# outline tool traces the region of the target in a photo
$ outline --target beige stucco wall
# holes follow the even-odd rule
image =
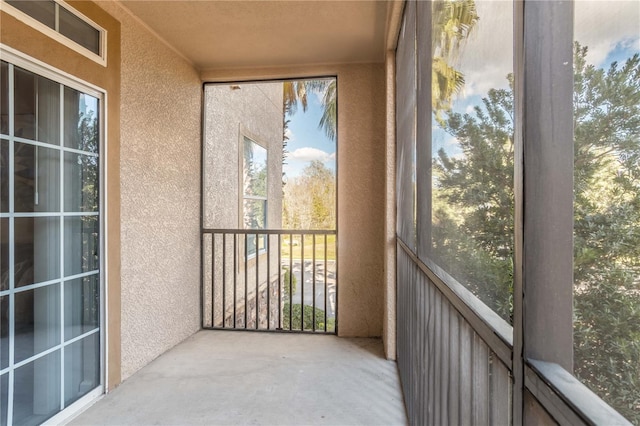
[[[201,75],[204,81],[233,81],[298,77],[337,76],[338,86],[338,269],[338,327],[340,336],[382,336],[384,288],[386,284],[384,272],[385,244],[385,203],[386,107],[385,70],[384,64],[359,64],[355,65],[332,65],[297,68],[293,67],[264,69],[203,71]]]
[[[116,2],[97,2],[100,6],[121,22],[121,46],[122,64],[121,87],[121,155],[120,159],[121,195],[121,263],[122,301],[121,376],[123,380],[155,358],[199,329],[200,267],[199,221],[200,215],[200,128],[201,83],[195,70],[130,16]]]

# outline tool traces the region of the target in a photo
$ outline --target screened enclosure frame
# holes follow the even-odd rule
[[[431,258],[432,133],[431,77],[431,49],[432,3],[409,0],[406,4],[396,56],[397,202],[397,306],[398,364],[410,423],[435,424],[473,419],[481,423],[522,424],[528,419],[554,419],[562,424],[630,424],[625,419],[571,374],[573,362],[573,143],[573,2],[524,0],[513,2],[514,50],[514,188],[515,201],[514,230],[513,327],[508,324]],[[480,367],[480,391],[490,394],[480,402],[464,400],[451,383],[465,363],[452,354],[463,352],[463,331],[470,326],[471,340],[464,350],[471,351],[472,375]],[[494,369],[496,358],[509,371],[509,379],[496,387],[494,379],[505,373]],[[460,337],[454,347],[450,335],[455,327]],[[427,371],[418,379],[414,371]],[[482,372],[487,363],[492,372]],[[442,368],[449,371],[440,377]]]
[[[245,270],[247,265],[257,265],[261,257],[266,257],[269,262],[269,250],[274,244],[269,237],[279,234],[278,241],[284,241],[283,235],[289,235],[291,240],[293,235],[311,235],[315,241],[316,234],[325,233],[329,235],[335,235],[335,272],[336,282],[339,272],[339,249],[338,245],[339,225],[338,215],[339,205],[339,157],[338,152],[340,120],[339,111],[339,78],[337,74],[313,75],[294,77],[252,78],[236,80],[206,80],[202,82],[201,135],[201,149],[200,204],[201,251],[200,272],[200,304],[201,328],[212,328],[226,330],[239,330],[265,332],[286,332],[320,334],[318,329],[314,332],[293,329],[290,324],[289,330],[271,328],[263,329],[239,328],[231,327],[210,327],[206,325],[205,305],[207,301],[205,286],[207,281],[205,277],[207,265],[205,251],[205,238],[210,235],[215,246],[215,233],[229,234],[233,233],[234,229],[216,229],[207,227],[205,223],[206,206],[205,193],[205,179],[208,167],[206,160],[206,86],[231,86],[234,91],[244,84],[279,83],[295,81],[318,80],[334,80],[336,85],[335,92],[336,101],[335,112],[336,118],[335,131],[335,226],[332,230],[277,229],[265,224],[264,230],[256,229],[254,234],[251,229],[236,229],[237,233],[244,235],[245,247],[235,250],[233,272],[239,274]],[[265,149],[265,142],[257,135],[248,129],[244,124],[240,123],[238,133],[239,146],[241,146],[245,138]],[[264,238],[266,250],[260,249],[257,254],[250,255],[246,250],[246,243],[248,235],[254,235],[255,239]],[[246,199],[242,187],[243,176],[230,177],[239,181],[238,201],[239,211],[238,219],[239,227],[243,228],[243,200]],[[339,298],[339,287],[337,284],[333,301],[335,308],[334,316],[335,320],[334,328],[329,334],[338,334],[339,326],[338,304]],[[242,171],[243,155],[239,152],[238,159],[238,168]],[[228,239],[234,243],[240,241],[239,247],[242,242],[235,237]],[[285,256],[276,255],[272,256],[282,261]],[[265,199],[267,207],[270,201],[268,195]],[[267,210],[266,219],[270,217]],[[243,251],[246,260],[242,259]],[[224,266],[226,262],[218,262]],[[325,246],[325,260],[327,251]],[[267,159],[269,154],[267,148]]]

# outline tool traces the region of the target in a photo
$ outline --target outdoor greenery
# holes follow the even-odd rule
[[[284,235],[282,241],[282,246],[281,251],[283,259],[288,259],[290,255],[294,259],[302,259],[302,248],[300,236],[293,235],[292,243],[289,242],[289,235]],[[327,260],[336,260],[336,235],[327,235],[327,245],[326,243]],[[313,260],[313,248],[314,248],[312,235],[306,235],[304,242],[304,260]],[[316,259],[324,259],[325,253],[324,235],[316,235],[315,254]]]
[[[297,285],[297,278],[295,274],[292,274],[288,266],[283,266],[284,273],[283,282],[284,292],[287,300],[291,300],[291,296],[296,293]],[[285,258],[285,256],[282,257]]]
[[[287,229],[335,229],[336,202],[336,181],[335,174],[320,161],[314,159],[303,171],[302,176],[283,180],[283,227]],[[287,146],[289,141],[288,128],[290,121],[290,116],[296,113],[298,106],[302,107],[303,112],[307,110],[307,96],[311,93],[319,93],[322,97],[322,114],[317,127],[323,130],[329,139],[335,140],[337,129],[337,87],[335,79],[318,79],[316,80],[294,80],[284,82],[283,97],[283,164],[285,164],[288,155]]]
[[[293,330],[301,330],[301,313],[302,309],[300,304],[294,304],[292,312],[292,320],[291,322]],[[304,330],[313,330],[313,323],[314,309],[312,306],[304,305]],[[315,326],[315,330],[324,330],[325,324],[325,311],[319,308],[315,308],[315,318],[316,322]],[[283,328],[288,330],[290,323],[289,318],[290,304],[285,302],[283,310]],[[331,332],[335,330],[335,318],[327,317],[327,331]]]
[[[452,159],[443,148],[438,152],[433,165],[433,199],[432,254],[435,261],[471,290],[490,307],[509,322],[512,308],[513,256],[513,216],[514,204],[513,181],[513,134],[512,115],[513,107],[512,90],[500,90],[492,89],[483,100],[483,107],[475,106],[475,116],[468,114],[448,113],[442,129],[456,138],[464,155]]]
[[[574,373],[601,397],[634,423],[640,424],[640,196],[640,58],[637,54],[622,64],[612,63],[608,69],[600,69],[586,63],[587,48],[576,43],[574,65],[575,74],[574,101],[574,222]],[[459,114],[449,111],[441,122],[442,128],[457,140],[463,154],[451,156],[442,148],[433,159],[433,251],[436,261],[503,317],[508,320],[512,312],[513,242],[513,85],[509,76],[509,89],[492,89],[472,113]]]
[[[287,229],[335,229],[336,215],[335,203],[336,197],[336,181],[334,173],[325,166],[322,162],[314,160],[304,169],[300,177],[290,179],[284,189],[283,206],[283,226]]]
[[[575,287],[574,310],[575,348],[574,359],[576,375],[632,422],[640,425],[640,72],[640,55],[636,54],[623,64],[612,63],[608,69],[599,69],[586,63],[587,48],[576,44],[574,65],[575,71],[574,100],[575,144],[574,181],[574,277]]]

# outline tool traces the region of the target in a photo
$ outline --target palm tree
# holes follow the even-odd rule
[[[322,93],[322,102],[323,112],[317,128],[324,130],[328,138],[335,141],[337,125],[337,85],[335,79],[319,79],[315,80],[304,80],[288,81],[284,82],[283,102],[285,115],[295,113],[299,102],[302,106],[304,112],[307,108],[307,94],[311,92],[317,92]],[[284,132],[288,127],[288,120],[284,121]],[[288,139],[286,135],[282,138],[285,142]]]
[[[440,121],[442,112],[450,110],[454,96],[462,90],[465,82],[463,74],[454,67],[460,53],[473,28],[479,19],[474,0],[438,0],[433,3],[432,52],[432,107],[438,121]]]
[[[307,108],[307,88],[306,81],[302,80],[288,80],[283,83],[283,105],[285,114],[289,113],[292,114],[296,112],[299,101],[300,102],[304,112]]]
[[[288,80],[283,83],[283,143],[282,160],[283,164],[286,164],[286,158],[288,154],[287,147],[289,138],[287,134],[287,130],[289,126],[290,120],[286,118],[289,114],[293,114],[297,110],[298,102],[300,102],[304,112],[307,108],[307,88],[303,80]],[[286,184],[283,172],[283,186]]]
[[[324,130],[326,136],[333,141],[335,141],[337,128],[337,79],[326,79],[322,80],[311,80],[307,81],[308,90],[314,90],[323,93],[322,104],[323,112],[317,128]]]

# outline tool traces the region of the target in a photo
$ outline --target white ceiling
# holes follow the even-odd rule
[[[322,1],[238,1],[190,0],[186,1],[120,0],[126,8],[190,61],[198,70],[206,70],[347,63],[360,63],[383,62],[386,48],[391,5],[399,0],[373,1],[369,0],[347,1],[326,0]]]

